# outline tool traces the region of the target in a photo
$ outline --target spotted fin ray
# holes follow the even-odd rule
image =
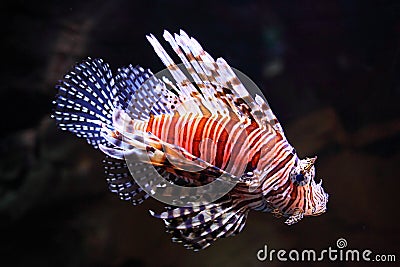
[[[132,120],[136,119],[143,120],[147,120],[151,116],[163,114],[172,114],[174,110],[173,104],[174,106],[182,101],[168,89],[166,84],[161,80],[154,76],[150,70],[146,70],[138,66],[134,67],[131,65],[119,69],[115,79],[115,85],[120,104],[119,108],[128,114]]]
[[[112,121],[112,113],[115,106],[113,100],[115,95],[114,82],[111,71],[107,63],[100,59],[93,59],[89,58],[80,63],[75,65],[73,69],[61,79],[56,87],[59,93],[53,103],[55,106],[52,116],[56,121],[59,128],[73,132],[79,137],[85,138],[87,142],[97,148],[99,144],[106,144],[106,141],[101,137],[100,133],[103,126],[113,130]]]
[[[245,225],[248,213],[250,209],[249,203],[250,199],[242,198],[234,190],[226,196],[216,202],[194,207],[177,207],[179,208],[166,207],[167,210],[159,214],[155,213],[154,211],[150,211],[151,215],[157,218],[163,219],[168,232],[172,234],[172,241],[183,243],[186,248],[195,250],[195,251],[206,248],[219,238],[233,236],[241,232]]]
[[[187,71],[199,89],[201,96],[198,96],[196,90],[191,84],[189,80],[171,58],[155,37],[152,35],[146,36],[157,54],[176,80],[177,86],[181,89],[183,97],[187,100],[189,95],[195,95],[201,99],[201,103],[213,114],[221,114],[233,116],[243,119],[250,119],[254,121],[261,127],[267,123],[272,125],[274,129],[280,132],[284,136],[282,128],[269,106],[261,97],[257,95],[253,98],[246,89],[233,70],[224,59],[219,58],[215,61],[201,46],[195,39],[188,36],[182,29],[180,33],[173,36],[167,31],[164,32],[164,39],[170,44],[174,51],[180,58]]]
[[[148,198],[149,196],[135,181],[132,177],[127,166],[126,162],[123,160],[118,160],[114,158],[107,156],[103,162],[107,179],[106,179],[109,186],[109,190],[113,193],[117,194],[120,199],[124,200],[129,201],[134,205],[141,204],[144,200]]]

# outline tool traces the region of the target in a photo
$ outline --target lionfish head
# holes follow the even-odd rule
[[[317,183],[315,180],[315,167],[314,165],[317,157],[312,158],[308,158],[300,160],[291,173],[291,179],[294,184],[301,187],[308,188],[306,195],[307,201],[308,202],[307,209],[303,212],[307,216],[316,216],[326,212],[328,199],[329,195],[325,192],[322,186],[322,179]]]
[[[298,162],[290,174],[292,182],[297,186],[304,186],[310,184],[310,182],[314,179],[315,175],[315,169],[314,164],[317,158],[318,157],[313,157],[315,158],[308,158],[300,160]]]

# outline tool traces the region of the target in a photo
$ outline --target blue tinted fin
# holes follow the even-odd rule
[[[54,100],[55,107],[52,116],[56,121],[58,126],[63,130],[67,130],[73,132],[79,137],[86,138],[89,144],[97,148],[99,144],[106,144],[106,142],[100,134],[102,126],[112,129],[112,112],[114,108],[113,100],[115,93],[113,77],[108,65],[101,59],[95,59],[87,58],[86,60],[74,66],[72,70],[66,74],[56,87],[59,91],[55,101]]]
[[[107,178],[107,182],[109,186],[109,190],[113,193],[117,194],[120,199],[124,200],[129,201],[134,205],[141,204],[144,200],[148,198],[149,196],[135,181],[131,175],[126,163],[125,160],[120,160],[107,156],[103,161],[105,171]]]
[[[167,90],[166,86],[163,81],[154,76],[152,72],[148,69],[144,69],[139,66],[134,67],[131,65],[119,69],[115,79],[115,86],[117,94],[117,98],[121,109],[123,110],[133,119],[147,120],[152,115],[168,114],[172,112],[171,103],[175,101],[180,102],[174,94]]]

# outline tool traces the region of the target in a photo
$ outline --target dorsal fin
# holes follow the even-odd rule
[[[176,41],[167,31],[164,36],[174,49],[177,54],[181,57],[185,69],[193,78],[197,88],[192,83],[182,70],[173,61],[158,41],[153,35],[147,36],[148,39],[155,51],[169,71],[172,77],[175,81],[176,88],[174,88],[178,93],[179,97],[182,101],[185,110],[192,112],[192,109],[196,109],[196,107],[202,107],[198,112],[204,113],[204,110],[208,110],[211,115],[239,116],[240,112],[232,103],[225,94],[221,85],[216,82],[214,83],[204,80],[204,76],[199,69],[195,70],[185,58]],[[168,85],[172,86],[173,81]],[[192,101],[194,101],[194,108]]]
[[[158,41],[153,35],[147,37],[157,54],[168,69],[175,80],[180,93],[179,96],[185,101],[196,96],[205,107],[213,114],[217,114],[235,116],[241,120],[249,119],[257,123],[261,128],[268,123],[272,125],[275,130],[283,131],[268,105],[259,97],[253,98],[246,89],[233,70],[224,59],[219,58],[215,61],[201,46],[195,39],[188,36],[182,29],[179,34],[171,34],[165,30],[163,37],[171,46],[174,51],[180,58],[184,66],[196,85],[200,95],[181,69],[177,66]],[[264,110],[265,106],[268,110]]]
[[[256,94],[255,99],[255,100],[260,107],[262,112],[262,114],[261,123],[265,124],[269,123],[275,130],[281,133],[282,137],[286,138],[282,127],[278,120],[272,111],[272,110],[269,105],[261,96],[257,95]]]
[[[206,79],[212,83],[222,85],[225,89],[229,88],[234,97],[228,98],[238,106],[240,111],[256,121],[261,126],[270,123],[277,130],[282,131],[283,134],[282,128],[266,102],[260,97],[261,101],[256,101],[249,93],[232,69],[223,58],[218,58],[216,62],[201,46],[193,37],[189,37],[182,29],[179,34],[181,35],[175,34],[175,38],[182,48],[186,47],[188,51],[186,53],[187,58],[191,59],[190,61],[193,66],[199,65],[202,68],[196,68],[198,73],[204,73],[199,77],[205,77],[202,82],[207,83]],[[170,35],[167,31],[163,35]],[[267,109],[263,110],[265,106]],[[263,106],[260,104],[266,104]]]

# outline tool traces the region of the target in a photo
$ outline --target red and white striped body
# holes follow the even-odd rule
[[[152,34],[147,38],[171,75],[172,81],[165,77],[156,77],[148,70],[131,66],[119,69],[115,80],[107,64],[98,59],[89,59],[78,65],[60,81],[54,117],[61,129],[75,133],[106,154],[105,166],[110,190],[136,205],[142,202],[158,189],[147,191],[139,186],[131,176],[125,161],[127,155],[133,155],[139,163],[151,166],[170,183],[185,182],[187,186],[197,186],[217,180],[224,174],[237,182],[226,195],[215,201],[197,206],[170,208],[160,214],[152,212],[153,216],[164,219],[167,229],[174,235],[173,240],[184,242],[188,248],[203,249],[219,238],[238,234],[243,229],[249,210],[267,211],[286,218],[289,225],[297,222],[305,216],[323,214],[326,210],[328,195],[324,191],[321,184],[314,181],[315,173],[314,163],[316,158],[299,159],[295,151],[286,138],[280,124],[266,101],[259,95],[252,96],[226,61],[221,58],[214,60],[197,41],[182,31],[174,36],[165,30],[164,38],[182,62],[181,67],[176,64]],[[146,180],[146,167],[138,171],[142,178]],[[164,184],[152,181],[148,182],[161,188]],[[178,159],[179,165],[174,165],[173,159]],[[193,171],[192,167],[202,167]]]

